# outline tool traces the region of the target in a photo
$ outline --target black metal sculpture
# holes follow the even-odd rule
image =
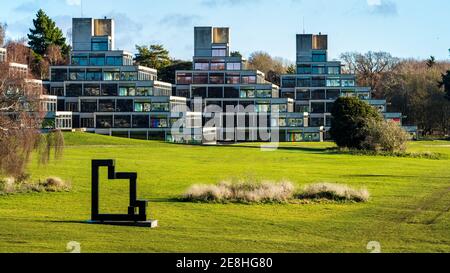
[[[157,226],[157,221],[147,221],[147,211],[148,201],[144,200],[137,200],[137,173],[133,173],[115,172],[115,160],[92,160],[92,222],[95,223],[118,224],[128,224],[143,225],[153,227]],[[100,214],[99,209],[99,171],[101,167],[108,167],[108,180],[124,180],[126,179],[130,181],[130,188],[129,192],[130,198],[130,203],[128,209],[128,214]]]

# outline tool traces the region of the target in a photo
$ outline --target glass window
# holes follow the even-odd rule
[[[69,80],[72,81],[84,81],[85,79],[85,70],[81,69],[70,69],[69,72]]]
[[[136,96],[153,96],[153,88],[151,87],[140,87],[136,88]]]
[[[89,62],[91,66],[104,66],[105,64],[105,58],[104,56],[100,56],[92,55],[91,57],[90,55]]]
[[[297,100],[310,100],[311,96],[310,95],[310,91],[306,89],[300,89],[302,90],[297,90]]]
[[[206,87],[193,87],[192,90],[192,95],[194,98],[197,97],[205,98],[207,97],[206,94]]]
[[[118,71],[105,71],[104,74],[104,81],[120,81],[120,72]]]
[[[215,57],[225,57],[227,53],[227,50],[225,49],[213,49],[212,52],[212,56]]]
[[[89,64],[88,60],[88,56],[73,56],[72,59],[72,65],[79,66],[88,66]]]
[[[327,81],[327,86],[330,87],[340,87],[341,83],[340,79],[338,78],[328,78]]]
[[[272,90],[256,90],[256,97],[259,98],[272,98]]]
[[[193,79],[192,77],[192,73],[177,73],[177,84],[191,84]]]
[[[136,81],[137,79],[137,72],[121,72],[121,80],[124,81]]]
[[[288,118],[287,123],[289,127],[303,127],[304,121],[304,119],[302,118]]]
[[[333,75],[339,75],[340,73],[340,67],[330,67],[332,66],[328,67],[328,74]]]
[[[152,112],[169,112],[170,110],[169,103],[152,103]]]
[[[116,112],[132,112],[133,110],[133,100],[123,99],[118,99],[116,103]]]
[[[223,88],[221,87],[209,87],[208,90],[208,98],[223,98]]]
[[[122,66],[123,64],[123,57],[121,56],[110,56],[106,57],[106,64],[109,66]]]
[[[326,86],[326,82],[325,78],[319,77],[314,77],[313,79],[312,77],[311,86],[314,87],[324,87]]]
[[[270,103],[257,103],[255,107],[255,111],[258,113],[266,113],[270,112]]]
[[[240,94],[240,98],[255,98],[255,89],[253,88],[249,88],[243,87],[242,89],[241,87]]]
[[[224,97],[227,98],[239,98],[239,88],[233,87],[225,87],[224,92]]]
[[[241,63],[227,63],[227,70],[241,70]]]
[[[295,112],[302,113],[309,113],[310,111],[309,106],[307,105],[296,104],[295,107]]]
[[[297,68],[297,74],[311,74],[312,70],[310,65],[298,65]]]
[[[345,87],[354,87],[355,85],[355,80],[349,80],[343,79],[342,82],[342,86]]]
[[[324,53],[313,53],[312,57],[312,61],[315,62],[326,62],[326,54]]]
[[[120,86],[119,89],[119,96],[136,96],[136,88],[133,86]]]
[[[67,69],[62,69],[52,68],[51,71],[51,79],[54,83],[56,81],[58,82],[62,82],[67,80]]]
[[[86,73],[86,80],[89,81],[101,81],[102,79],[102,74],[101,70],[90,70],[88,69]]]
[[[135,102],[134,107],[134,111],[137,112],[150,112],[151,110],[151,102],[146,101],[148,102]]]
[[[240,74],[238,73],[227,73],[226,76],[226,83],[229,84],[240,84]]]
[[[108,51],[109,47],[108,46],[108,41],[92,41],[91,46],[92,51]]]
[[[115,101],[113,100],[99,100],[99,111],[102,112],[114,112],[115,108]]]
[[[206,73],[194,73],[193,79],[193,83],[196,84],[208,84],[208,74]]]
[[[325,113],[325,103],[321,102],[315,102],[311,103],[311,113]]]
[[[292,77],[286,77],[282,79],[282,87],[287,88],[292,88],[296,87],[296,79]]]
[[[133,115],[133,125],[132,123],[133,128],[149,128],[149,116],[147,115]]]
[[[82,85],[80,84],[70,84],[66,85],[66,96],[69,97],[77,97],[82,96]]]
[[[115,115],[114,118],[114,128],[130,128],[131,126],[131,116],[129,115]]]
[[[311,99],[314,100],[324,100],[326,97],[326,93],[325,95],[326,91],[324,90],[311,90]]]
[[[209,83],[212,84],[224,84],[225,80],[224,82],[224,74],[222,73],[211,73],[209,77]]]
[[[118,94],[118,88],[116,84],[102,84],[102,96],[117,96]]]
[[[326,67],[321,65],[322,66],[313,66],[312,69],[312,74],[326,74]]]
[[[334,103],[332,102],[327,102],[326,104],[326,108],[325,112],[327,113],[330,113],[332,110]]]
[[[100,96],[100,85],[90,84],[86,84],[84,87],[84,96]]]
[[[86,113],[92,113],[97,112],[97,101],[95,100],[81,100],[81,112]]]
[[[326,99],[333,100],[335,100],[339,98],[340,94],[340,90],[334,90],[330,89],[325,92],[327,92],[326,95]]]
[[[111,116],[97,116],[96,119],[97,124],[96,125],[97,128],[112,128],[113,121],[113,117]]]
[[[297,87],[310,87],[311,85],[311,79],[309,78],[298,78],[297,81]]]
[[[209,62],[196,62],[194,66],[194,70],[209,70]]]
[[[242,76],[242,84],[256,84],[256,76]]]
[[[211,65],[211,70],[225,70],[225,63],[223,62],[212,62]]]

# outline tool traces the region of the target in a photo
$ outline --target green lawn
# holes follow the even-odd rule
[[[345,155],[329,153],[324,149],[333,145],[329,143],[283,144],[279,151],[263,152],[254,145],[243,145],[219,147],[184,146],[162,143],[113,138],[88,134],[66,134],[66,148],[64,158],[45,167],[33,163],[29,170],[36,179],[54,175],[73,182],[73,190],[68,193],[53,193],[0,196],[0,252],[64,252],[69,240],[81,243],[81,252],[368,252],[366,246],[369,241],[380,241],[383,252],[450,252],[450,159],[440,160]],[[363,204],[261,205],[178,203],[172,200],[182,194],[190,185],[198,183],[216,183],[222,179],[247,177],[277,181],[287,179],[299,185],[318,182],[331,182],[344,183],[356,187],[367,187],[372,195],[371,202]],[[159,220],[160,227],[156,229],[93,225],[82,223],[90,218],[90,159],[116,159],[117,171],[137,171],[139,175],[139,197],[150,200],[151,217]],[[125,212],[127,205],[127,185],[118,181],[102,184],[102,208],[108,208],[108,212]],[[450,158],[450,142],[411,142],[409,151],[431,151],[445,154]]]

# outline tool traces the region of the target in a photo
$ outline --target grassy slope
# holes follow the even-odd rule
[[[329,154],[320,149],[331,145],[326,143],[302,144],[283,144],[280,150],[273,152],[264,152],[246,145],[223,147],[180,146],[162,143],[112,138],[86,134],[66,134],[67,146],[64,159],[45,167],[31,166],[31,171],[36,178],[54,175],[73,181],[74,190],[69,193],[0,196],[0,252],[64,252],[67,241],[81,242],[82,252],[367,252],[366,246],[369,241],[380,241],[383,252],[450,252],[450,246],[450,159],[438,160],[356,156]],[[184,192],[186,188],[195,183],[214,183],[231,177],[249,177],[275,180],[288,179],[299,185],[315,182],[336,182],[369,189],[373,197],[368,204],[274,205],[223,205],[180,203],[170,201]],[[88,225],[80,222],[90,218],[90,161],[94,158],[116,158],[118,171],[139,171],[139,197],[150,199],[151,217],[159,220],[160,228],[153,230],[142,228]],[[102,205],[113,212],[125,211],[127,203],[127,186],[117,182],[102,185]],[[412,151],[432,151],[450,154],[450,142],[417,142],[410,145]]]

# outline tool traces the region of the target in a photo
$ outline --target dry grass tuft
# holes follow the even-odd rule
[[[50,177],[42,181],[36,183],[28,181],[18,181],[13,178],[0,179],[0,194],[15,194],[19,193],[42,192],[62,192],[71,190],[71,183],[63,180],[57,177]]]
[[[306,186],[303,190],[297,197],[300,199],[326,199],[336,201],[344,201],[365,202],[369,201],[370,195],[367,189],[354,189],[346,185],[326,183],[319,183]]]
[[[268,203],[272,202],[277,203],[282,203],[287,202],[292,198],[295,191],[295,188],[291,182],[283,182],[279,183],[267,182],[258,183],[254,182],[246,182],[240,181],[236,183],[232,183],[227,181],[214,185],[195,185],[188,189],[188,190],[184,195],[183,200],[193,202],[211,202],[224,203],[228,202],[251,203]]]

